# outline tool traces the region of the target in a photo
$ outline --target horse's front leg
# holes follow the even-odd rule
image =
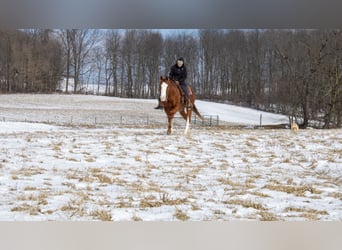
[[[191,108],[189,108],[187,109],[186,118],[186,125],[184,133],[185,135],[189,135],[190,124],[191,120],[191,116],[192,112]]]
[[[173,127],[172,129],[173,126],[173,115],[169,115],[168,118],[168,126],[167,135],[170,135],[172,132]]]

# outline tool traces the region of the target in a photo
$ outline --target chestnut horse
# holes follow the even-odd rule
[[[168,126],[167,135],[171,134],[173,125],[173,118],[178,111],[186,121],[186,125],[185,129],[184,134],[189,134],[189,128],[191,120],[192,110],[199,116],[199,118],[203,120],[203,118],[197,109],[195,105],[195,94],[191,91],[189,91],[190,97],[190,101],[193,107],[189,107],[182,102],[182,95],[177,82],[171,80],[166,77],[160,76],[160,101],[168,118]]]

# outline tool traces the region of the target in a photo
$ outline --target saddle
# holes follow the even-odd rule
[[[186,104],[186,98],[185,93],[179,82],[180,81],[173,81],[175,82],[177,87],[180,92],[181,96],[181,102],[182,104]],[[187,84],[188,94],[189,92],[189,98],[192,94],[192,93],[191,89]]]

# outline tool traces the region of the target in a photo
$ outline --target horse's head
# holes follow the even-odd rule
[[[163,102],[167,100],[167,90],[169,82],[169,79],[166,77],[165,76],[161,76],[160,79],[160,100]]]

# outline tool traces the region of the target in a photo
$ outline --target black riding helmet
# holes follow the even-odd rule
[[[176,60],[179,61],[183,61],[184,63],[184,58],[182,57],[180,57]]]

